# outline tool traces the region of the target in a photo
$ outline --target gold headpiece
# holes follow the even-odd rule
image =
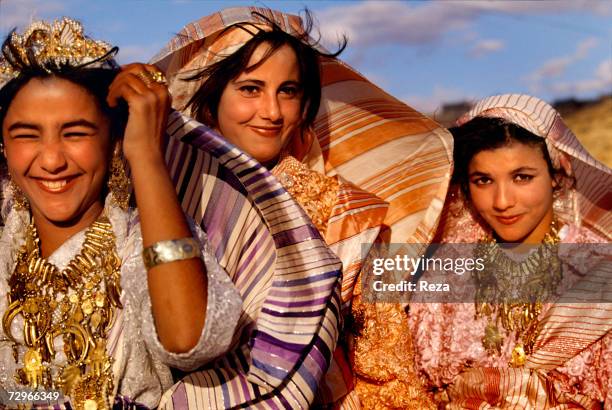
[[[60,20],[55,20],[52,24],[42,21],[38,21],[31,24],[22,35],[12,32],[10,39],[11,48],[7,45],[3,47],[3,56],[0,56],[0,86],[18,76],[22,69],[34,66],[41,68],[50,73],[65,67],[77,67],[87,65],[93,67],[102,67],[115,68],[116,64],[113,59],[114,55],[113,48],[105,42],[94,40],[85,36],[81,22],[65,17]]]

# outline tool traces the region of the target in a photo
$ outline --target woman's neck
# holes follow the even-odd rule
[[[47,258],[65,242],[74,235],[90,226],[99,217],[103,210],[103,205],[101,204],[95,204],[91,207],[76,220],[65,222],[50,221],[42,215],[33,210],[32,213],[35,226],[40,240],[41,254],[42,258]]]

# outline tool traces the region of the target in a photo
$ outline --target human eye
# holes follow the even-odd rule
[[[63,137],[73,139],[77,139],[86,137],[91,136],[96,134],[95,128],[87,126],[73,126],[71,127],[66,127],[63,131]]]
[[[484,176],[479,176],[471,179],[470,182],[475,185],[480,186],[489,184],[492,182],[491,178]]]
[[[81,131],[69,131],[65,133],[64,132],[64,137],[71,138],[79,138],[89,136],[90,134],[89,132]]]
[[[254,97],[258,95],[260,90],[259,86],[253,85],[241,85],[238,90],[241,94],[242,95],[246,97]]]
[[[514,175],[514,181],[520,183],[525,183],[530,181],[533,180],[534,176],[534,175],[522,173],[521,173]]]
[[[287,96],[288,97],[292,98],[298,95],[300,91],[300,88],[296,85],[288,85],[281,87],[279,90],[280,93]]]
[[[12,135],[11,136],[12,139],[34,139],[38,138],[38,135],[33,133],[28,133],[25,132],[21,133],[16,133]]]

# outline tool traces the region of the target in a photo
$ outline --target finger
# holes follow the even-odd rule
[[[145,78],[153,82],[164,84],[166,83],[165,77],[160,69],[153,65],[137,63],[133,63],[122,67],[122,72],[129,72],[134,73],[137,75],[141,75]],[[147,83],[147,81],[144,82]]]
[[[107,101],[110,107],[116,106],[121,99],[125,100],[130,106],[130,102],[134,102],[138,98],[142,98],[144,93],[148,93],[147,87],[138,80],[136,79],[126,78],[113,84],[111,88],[109,88],[109,93],[107,97]]]
[[[133,75],[139,76],[143,78],[149,79],[150,78],[148,74],[150,70],[157,70],[154,66],[147,65],[139,63],[133,63],[122,67],[121,71],[117,75],[114,82],[119,82],[123,81],[127,78],[129,78]],[[147,74],[142,75],[146,72]]]
[[[112,107],[116,105],[121,97],[125,99],[126,96],[123,95],[122,90],[125,90],[126,85],[141,94],[147,94],[151,91],[143,81],[134,72],[121,72],[115,79],[109,88],[109,92],[107,96],[107,103]]]
[[[131,64],[124,65],[121,67],[121,71],[124,72],[137,72],[147,70],[151,66],[146,64],[140,63],[129,63]]]

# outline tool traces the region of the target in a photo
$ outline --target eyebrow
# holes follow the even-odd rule
[[[90,128],[93,130],[98,130],[98,126],[94,123],[85,119],[77,119],[79,120],[72,121],[62,124],[61,129],[62,130],[73,127],[80,126]],[[40,126],[36,124],[27,123],[23,122],[18,122],[11,124],[8,128],[8,132],[17,129],[28,129],[33,130],[40,131]]]
[[[264,86],[265,84],[265,82],[260,80],[252,79],[243,79],[245,80],[235,81],[234,80],[234,84],[239,85],[243,84],[244,83],[254,83],[260,86]]]
[[[526,171],[538,171],[538,169],[536,168],[531,167],[527,166],[523,166],[511,171],[512,174]]]
[[[16,129],[23,129],[40,130],[40,127],[34,124],[27,123],[21,122],[17,122],[12,124],[8,127],[8,131],[12,131]]]
[[[257,85],[261,86],[265,86],[265,82],[261,80],[253,79],[247,79],[249,78],[242,80],[238,81],[234,81],[234,84],[239,85],[243,84],[244,83],[254,83]],[[301,82],[297,80],[288,80],[284,82],[281,85],[293,84],[299,86],[301,86]]]
[[[509,172],[510,174],[514,174],[522,172],[530,171],[533,172],[537,172],[538,170],[539,169],[527,166],[523,166],[518,168],[517,168]],[[471,173],[470,172],[469,177],[479,176],[483,176],[490,177],[490,174],[480,171],[475,171]]]
[[[98,130],[98,126],[96,124],[84,119],[80,119],[78,120],[77,120],[62,124],[61,129],[63,130],[67,128],[75,127],[76,126],[81,126],[93,129],[94,130]]]
[[[490,175],[490,174],[483,172],[479,171],[475,171],[471,173],[470,172],[469,177],[478,176],[484,176],[489,177]]]

